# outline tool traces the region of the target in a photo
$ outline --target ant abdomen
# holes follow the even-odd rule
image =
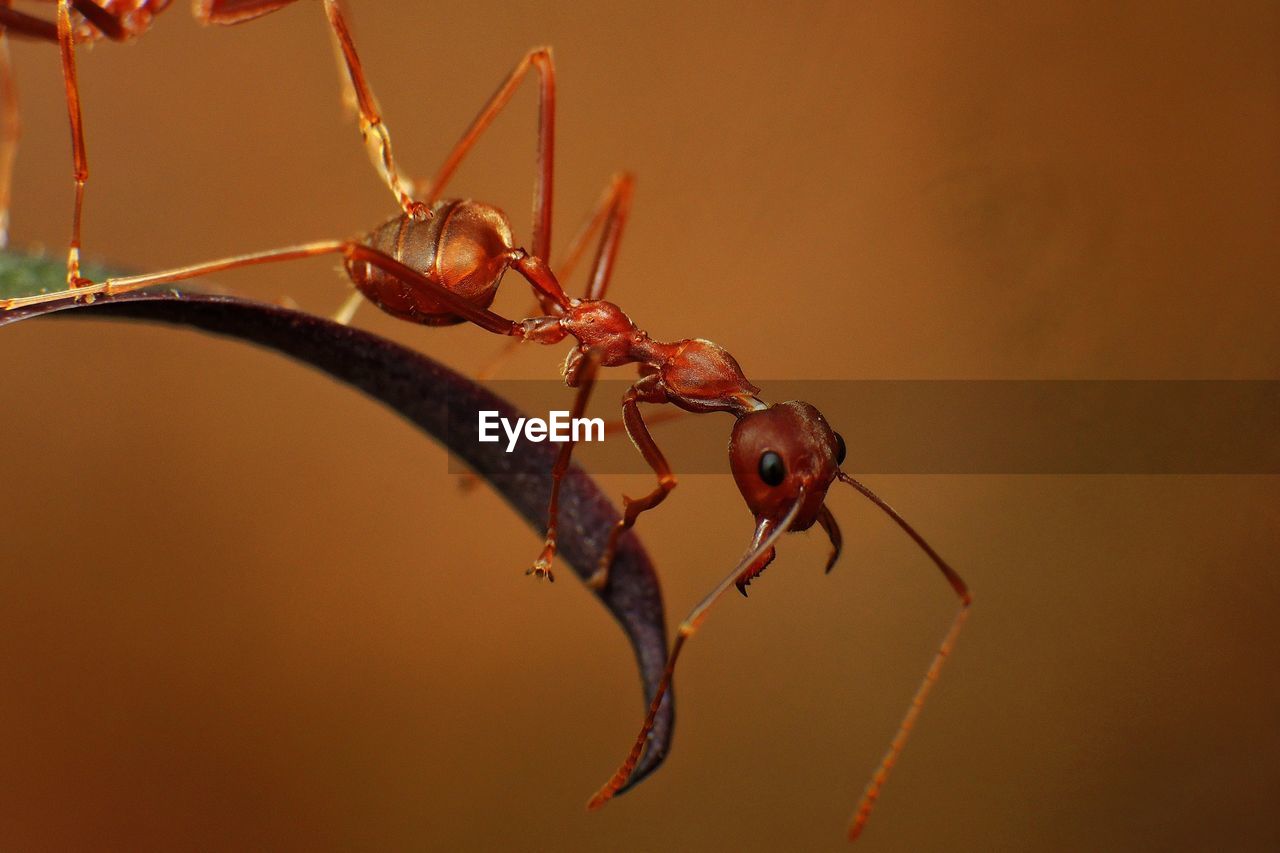
[[[387,221],[363,238],[361,242],[430,277],[448,289],[480,307],[488,307],[493,301],[503,274],[515,256],[510,225],[504,214],[494,207],[470,200],[446,200],[433,203],[430,219],[419,221],[402,214]],[[347,262],[347,271],[353,282],[368,299],[393,316],[426,325],[439,326],[464,322],[462,318],[412,284],[393,277],[363,261],[353,260]]]

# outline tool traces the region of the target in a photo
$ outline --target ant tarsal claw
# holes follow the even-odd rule
[[[404,202],[403,206],[405,214],[415,221],[424,222],[433,218],[433,213],[428,205],[419,201],[409,199]]]
[[[526,570],[525,575],[533,575],[540,579],[545,577],[550,582],[554,583],[554,576],[550,564],[540,560],[533,565],[533,566]]]
[[[68,291],[73,302],[82,302],[85,304],[93,304],[96,298],[97,293],[78,293],[79,290],[94,284],[92,280],[78,276],[68,279]]]
[[[553,541],[548,541],[539,557],[530,568],[526,570],[526,575],[533,575],[540,579],[544,577],[554,584],[554,576],[552,570],[552,563],[555,552],[555,545]]]

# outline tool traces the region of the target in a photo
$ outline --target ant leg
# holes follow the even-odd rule
[[[567,276],[580,259],[588,242],[597,230],[604,226],[596,256],[589,279],[588,299],[600,299],[608,284],[621,235],[629,209],[634,179],[630,174],[621,173],[614,176],[591,214],[571,242],[567,255],[567,271],[562,265],[562,274]],[[551,578],[551,561],[555,552],[555,532],[560,479],[567,468],[574,445],[571,441],[562,446],[553,471],[553,482],[548,533],[543,552],[531,571],[541,576],[544,571]],[[571,417],[573,421],[583,416],[587,400],[592,390],[599,361],[599,353],[593,350],[584,357],[571,362],[566,375],[571,386],[582,383]],[[602,589],[608,573],[602,575],[598,570],[587,583]],[[504,352],[511,352],[518,341],[513,341],[504,348]]]
[[[587,810],[596,810],[624,788],[643,753],[651,730],[662,701],[670,685],[679,655],[686,641],[697,631],[711,607],[722,598],[740,576],[755,569],[759,562],[771,556],[774,544],[796,516],[802,501],[798,499],[795,504],[783,519],[776,523],[766,519],[759,522],[747,553],[735,568],[690,613],[679,627],[661,679],[655,692],[645,719],[630,753],[612,777],[589,801]]]
[[[58,35],[56,23],[52,22],[12,9],[10,0],[5,0],[0,6],[0,27],[6,31],[29,38],[57,43]]]
[[[404,214],[421,221],[430,217],[429,205],[413,199],[411,185],[401,177],[394,161],[389,131],[382,120],[376,99],[367,81],[346,20],[336,0],[324,0],[324,7],[339,61],[344,69],[343,75],[344,99],[355,106],[358,112],[360,132],[374,166],[395,197]],[[254,19],[290,4],[292,0],[199,0],[193,12],[202,23],[230,25]]]
[[[117,295],[163,284],[187,280],[215,273],[262,264],[289,261],[329,254],[342,254],[348,268],[358,262],[374,267],[417,288],[452,312],[491,333],[512,336],[541,343],[556,343],[565,337],[556,317],[537,317],[515,322],[474,304],[422,273],[366,245],[352,241],[331,240],[304,244],[230,257],[153,273],[105,279],[101,282],[55,292],[0,300],[0,310],[11,310],[31,305],[70,299],[80,296]]]
[[[587,403],[594,387],[595,379],[600,360],[600,353],[595,349],[581,355],[580,350],[574,350],[572,354],[580,356],[570,363],[567,373],[567,382],[578,389],[570,417],[571,429],[570,440],[562,443],[552,470],[552,481],[548,515],[548,523],[543,551],[526,574],[532,574],[553,581],[552,564],[556,550],[556,542],[558,523],[558,507],[561,481],[568,468],[576,442],[572,433],[572,425],[584,415]]]
[[[420,220],[430,218],[430,205],[413,199],[411,185],[400,177],[393,158],[389,132],[382,120],[376,100],[366,79],[346,21],[336,0],[324,0],[325,10],[336,45],[347,72],[345,80],[349,100],[353,97],[359,112],[360,131],[373,162],[385,182],[395,195],[404,213],[414,219]]]
[[[17,149],[21,134],[21,125],[16,86],[13,77],[9,51],[7,30],[0,30],[0,98],[4,99],[0,107],[0,250],[7,248],[8,242],[12,178]]]
[[[544,313],[559,316],[563,316],[571,306],[571,301],[563,289],[555,275],[542,257],[528,254],[516,248],[512,252],[511,266],[530,283]]]
[[[533,203],[532,255],[545,259],[549,256],[551,241],[555,95],[555,80],[554,65],[550,48],[543,47],[532,50],[523,57],[485,105],[461,137],[429,184],[417,184],[416,189],[425,199],[428,205],[438,199],[461,162],[480,136],[509,101],[517,87],[532,67],[539,73],[539,113],[537,158],[538,168]]]
[[[9,211],[14,164],[21,131],[21,126],[16,86],[13,77],[8,44],[9,31],[21,36],[62,44],[58,24],[22,13],[11,9],[11,0],[3,0],[0,4],[0,96],[5,101],[0,107],[0,249],[8,246]],[[111,38],[126,37],[118,17],[87,0],[72,0],[73,4],[83,14],[89,8],[86,18]],[[78,91],[75,96],[68,94],[69,109],[74,96],[75,113],[72,117],[74,147],[77,138],[82,152],[83,148],[82,133],[77,135],[75,128],[79,122]],[[76,231],[73,237],[73,246],[78,246],[78,225],[79,213],[77,208],[76,217]],[[71,72],[73,86],[75,73],[73,56]],[[82,188],[77,188],[77,196],[82,195]],[[75,266],[78,272],[78,251]],[[69,257],[68,270],[73,267]]]
[[[829,539],[832,548],[823,573],[829,573],[837,562],[841,554],[843,546],[843,538],[839,527],[833,515],[824,504],[819,512],[817,520]]]
[[[77,77],[74,40],[68,0],[58,0],[57,19],[57,31],[63,71],[73,150],[75,193],[72,226],[72,234],[67,257],[67,283],[69,288],[77,288],[90,283],[80,275],[81,222],[85,187],[89,173],[84,138]]]
[[[683,418],[687,413],[680,409],[672,408],[652,413],[645,419],[646,427],[651,428],[658,425]],[[618,419],[604,421],[604,432],[605,436],[615,435],[626,431],[625,421]]]
[[[329,317],[335,322],[342,325],[349,325],[354,316],[364,299],[363,295],[358,289],[354,289],[348,297],[334,313]]]
[[[194,5],[193,14],[204,24],[232,25],[251,20],[292,4],[296,0],[198,0]]]
[[[601,299],[610,276],[623,226],[628,215],[634,182],[633,176],[628,173],[619,173],[613,176],[609,184],[601,194],[594,208],[585,219],[572,239],[564,256],[554,266],[560,277],[566,280],[570,277],[585,253],[588,243],[607,220],[608,224],[599,244],[586,299]],[[495,375],[500,367],[517,349],[519,340],[511,340],[475,375],[478,381],[486,381]],[[548,305],[540,304],[533,307],[547,310]],[[597,281],[605,282],[598,288],[594,287]]]
[[[105,9],[92,0],[71,0],[71,4],[89,24],[96,28],[105,36],[114,41],[122,41],[131,37],[134,33],[123,24],[123,13],[114,13]]]
[[[631,203],[634,192],[634,176],[629,173],[618,173],[613,177],[609,188],[602,198],[594,215],[586,230],[590,231],[603,222],[603,228],[589,280],[585,298],[589,300],[603,299],[608,287],[625,225],[629,216]],[[576,263],[571,244],[569,257]],[[570,272],[562,272],[566,277]]]
[[[610,567],[621,535],[633,526],[641,513],[658,506],[675,487],[677,482],[666,459],[650,435],[638,407],[639,402],[664,403],[668,400],[659,374],[649,374],[638,381],[624,394],[623,407],[624,424],[631,440],[658,477],[658,486],[646,496],[636,499],[624,496],[624,514],[611,531],[595,572],[586,583],[595,590],[603,589],[607,582]]]
[[[607,221],[594,261],[587,298],[601,298],[609,279],[617,252],[617,248],[629,209],[634,183],[634,177],[627,173],[619,173],[614,176],[573,238],[563,260],[556,267],[566,279],[579,263],[589,242]],[[494,377],[502,363],[515,352],[521,341],[513,338],[505,344],[495,357],[476,374],[477,380],[483,382]],[[623,425],[616,421],[605,424],[605,435],[616,433]],[[463,475],[462,485],[464,489],[472,488],[477,481],[474,475]],[[549,573],[550,557],[555,551],[550,535],[547,542],[550,552],[543,550]],[[540,557],[534,569],[543,561]],[[543,294],[538,292],[541,303]],[[596,282],[602,282],[597,289]]]
[[[586,293],[585,299],[598,299],[603,298],[616,256],[623,229],[627,220],[634,191],[634,176],[626,172],[619,172],[612,176],[609,183],[600,195],[594,207],[574,235],[563,256],[554,267],[565,281],[570,277],[585,253],[588,243],[603,226],[605,230],[600,238]]]

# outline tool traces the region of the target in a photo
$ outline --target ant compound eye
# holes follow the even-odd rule
[[[846,445],[842,436],[838,432],[834,434],[836,442],[836,457],[837,465],[843,464],[846,456]]]
[[[765,451],[760,458],[758,471],[762,481],[769,486],[777,486],[781,484],[786,476],[785,466],[781,456],[773,451]]]

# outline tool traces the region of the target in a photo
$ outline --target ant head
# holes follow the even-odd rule
[[[790,525],[791,530],[806,530],[818,519],[828,487],[836,477],[845,455],[844,440],[831,429],[819,411],[809,403],[790,401],[776,404],[740,417],[734,427],[729,446],[731,468],[736,482],[748,506],[757,519],[777,522],[786,517],[799,498],[801,503]]]

